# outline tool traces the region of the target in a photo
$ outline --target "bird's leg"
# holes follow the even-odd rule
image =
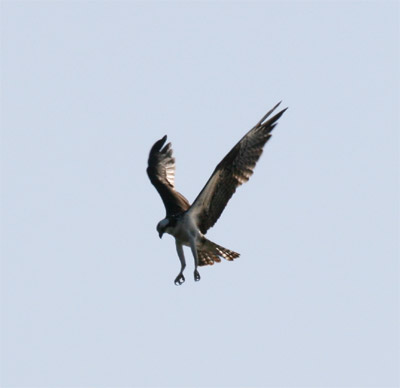
[[[190,242],[191,249],[194,257],[195,266],[194,275],[194,279],[195,281],[199,281],[200,279],[200,275],[197,269],[198,265],[198,257],[196,245],[196,241],[193,237]]]
[[[181,243],[176,239],[175,241],[176,243],[176,247],[179,259],[180,259],[181,266],[181,270],[180,272],[174,281],[175,285],[180,285],[184,283],[185,281],[185,277],[183,276],[183,272],[186,266],[186,265],[183,248]]]

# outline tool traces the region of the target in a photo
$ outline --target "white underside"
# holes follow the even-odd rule
[[[174,237],[182,244],[186,246],[191,246],[191,242],[197,242],[202,236],[201,232],[198,229],[192,218],[186,213],[180,222],[179,221],[175,227],[167,227],[166,232]]]

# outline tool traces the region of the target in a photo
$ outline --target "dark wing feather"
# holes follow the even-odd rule
[[[188,211],[194,218],[201,232],[204,233],[215,224],[226,206],[229,200],[235,192],[238,186],[248,181],[253,172],[255,166],[262,153],[264,146],[271,136],[270,133],[277,124],[277,120],[280,118],[287,108],[281,111],[267,121],[265,121],[280,103],[273,107],[232,149],[218,165],[208,181]]]
[[[190,206],[188,200],[181,194],[175,190],[174,182],[175,174],[175,160],[172,154],[173,153],[170,142],[164,146],[167,136],[165,135],[164,137],[156,142],[151,149],[149,155],[147,173],[152,183],[156,188],[162,199],[166,210],[167,216],[178,214],[187,210]]]

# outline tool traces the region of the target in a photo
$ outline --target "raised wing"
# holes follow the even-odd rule
[[[156,188],[162,199],[166,210],[167,216],[178,214],[187,210],[190,206],[188,200],[181,194],[175,190],[174,182],[175,174],[175,159],[172,155],[171,143],[164,145],[168,136],[165,135],[162,139],[158,140],[152,147],[149,155],[147,173],[152,183]]]
[[[271,136],[271,132],[277,124],[277,120],[280,118],[287,108],[281,111],[267,121],[265,121],[280,104],[279,102],[275,107],[268,112],[231,150],[217,166],[210,178],[198,196],[193,203],[188,212],[194,219],[201,232],[204,233],[215,224],[232,196],[240,185],[248,181],[253,172],[255,166],[262,153],[264,146]]]

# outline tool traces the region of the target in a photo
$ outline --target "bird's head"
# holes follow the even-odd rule
[[[162,220],[157,224],[157,231],[159,235],[160,239],[161,239],[167,228],[169,224],[169,220],[170,219],[166,218]]]

